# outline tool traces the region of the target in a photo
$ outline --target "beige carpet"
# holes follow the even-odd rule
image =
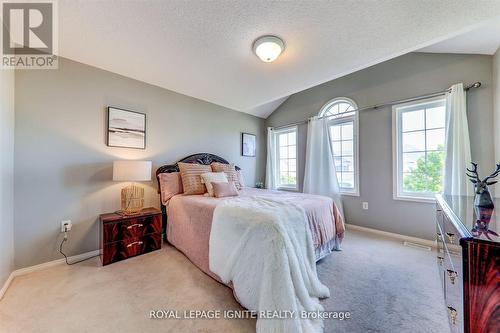
[[[62,265],[16,278],[0,303],[0,332],[16,333],[43,332],[57,333],[102,332],[196,332],[204,333],[219,332],[255,332],[255,321],[251,319],[223,320],[188,320],[184,319],[152,320],[148,318],[150,309],[177,310],[228,310],[241,308],[233,298],[231,290],[208,277],[188,261],[180,252],[167,245],[162,250],[104,267],[100,266],[97,258],[71,267]],[[344,251],[334,253],[318,264],[320,279],[330,287],[332,297],[323,301],[326,311],[351,311],[352,318],[344,321],[325,320],[325,332],[449,332],[437,272],[434,253],[402,246],[399,242],[365,233],[349,231],[344,243]]]

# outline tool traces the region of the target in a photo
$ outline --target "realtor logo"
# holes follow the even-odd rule
[[[43,0],[34,2],[22,1],[13,1],[7,0],[2,2],[2,52],[1,67],[5,69],[40,69],[42,68],[53,69],[57,68],[57,56],[54,54],[57,52],[56,23],[56,2]]]

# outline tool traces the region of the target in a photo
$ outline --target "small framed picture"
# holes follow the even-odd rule
[[[256,155],[256,136],[252,134],[246,133],[242,133],[242,156],[255,157]]]
[[[120,147],[140,149],[146,149],[146,114],[112,107],[108,107],[108,122],[107,141],[107,145],[111,147]]]

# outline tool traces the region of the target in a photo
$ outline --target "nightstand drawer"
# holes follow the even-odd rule
[[[103,224],[103,238],[102,240],[104,244],[119,241],[132,239],[153,233],[161,233],[162,222],[161,221],[161,215],[151,215],[153,216],[130,218],[115,222]]]
[[[103,265],[107,265],[118,261],[160,249],[161,247],[161,233],[154,233],[138,238],[133,238],[116,242],[104,244],[102,253],[101,254]]]
[[[100,227],[100,238],[101,260],[104,266],[114,262],[122,260],[155,250],[161,249],[162,221],[161,211],[154,208],[145,208],[135,216],[126,216],[116,213],[100,214],[101,229]]]

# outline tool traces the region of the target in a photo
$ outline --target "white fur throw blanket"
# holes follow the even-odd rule
[[[223,202],[216,207],[213,218],[209,246],[209,269],[218,275],[224,283],[232,282],[234,291],[241,304],[249,310],[256,311],[258,315],[265,311],[278,311],[281,315],[290,310],[286,319],[257,318],[256,333],[314,333],[323,331],[323,324],[321,320],[303,319],[304,311],[323,311],[318,299],[329,297],[329,289],[318,280],[312,238],[305,212],[302,208],[284,201],[259,197],[248,198],[234,198]]]

